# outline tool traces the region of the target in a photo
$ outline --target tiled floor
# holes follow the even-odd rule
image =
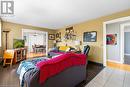
[[[85,87],[130,87],[130,72],[116,69],[108,68],[109,67],[105,68],[92,80],[92,81],[88,83]]]

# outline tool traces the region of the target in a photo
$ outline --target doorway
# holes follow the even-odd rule
[[[130,37],[130,26],[125,28],[124,39],[124,64],[129,64],[130,66],[130,39],[129,41]]]
[[[125,34],[121,31],[123,30],[122,27],[123,29],[122,24],[121,22],[128,21],[130,21],[130,16],[126,17],[116,19],[109,21],[104,22],[103,25],[103,65],[106,66],[107,66],[107,60],[108,62],[107,55],[107,42],[106,44],[107,36],[106,38],[107,32],[107,25],[114,23],[118,23],[117,22],[121,23],[119,26],[119,30],[120,28],[119,33],[120,34],[117,34],[119,38],[119,40],[117,44],[119,45],[119,49],[115,51],[119,51],[119,54],[117,58],[118,58],[118,62],[117,60],[109,60],[116,63],[120,63],[123,64],[124,62],[124,44],[123,39],[124,41],[123,37],[120,36]],[[114,34],[116,33],[112,33],[110,34]]]
[[[27,57],[29,58],[38,57],[45,56],[47,54],[48,42],[48,37],[47,39],[48,33],[47,32],[35,30],[25,29],[23,29],[22,32],[22,36],[25,41],[25,46],[27,47],[28,51]]]
[[[128,23],[122,24],[121,27],[123,33],[121,34],[122,40],[122,44],[123,44],[122,48],[124,49],[124,53],[121,53],[125,56],[124,57],[122,60],[124,64],[126,64],[130,65],[130,39],[129,41],[130,37],[130,22]]]

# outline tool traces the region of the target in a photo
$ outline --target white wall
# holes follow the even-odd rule
[[[107,31],[106,29],[107,34],[117,34],[117,45],[107,45],[107,59],[115,61],[120,61],[120,24],[118,23],[115,23],[107,25]]]

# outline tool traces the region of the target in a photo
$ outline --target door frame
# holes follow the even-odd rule
[[[126,21],[130,20],[130,16],[125,17],[119,18],[116,19],[104,22],[103,23],[103,65],[106,66],[107,66],[107,59],[106,46],[106,28],[107,30],[106,25],[109,24],[119,22]],[[120,62],[123,63],[123,62],[122,58],[119,59],[121,59]],[[122,57],[123,53],[122,55],[123,51],[120,55],[120,57]],[[120,50],[122,47],[122,45],[119,46],[121,46]],[[122,40],[121,39],[121,41],[122,41]],[[122,50],[121,49],[121,51],[122,51]]]
[[[123,23],[125,24],[121,24],[120,26],[121,30],[120,28],[121,35],[120,37],[121,39],[121,44],[120,49],[121,47],[120,51],[121,49],[121,63],[124,63],[124,38],[125,28],[126,26],[130,26],[130,23]]]
[[[23,38],[23,33],[26,32],[34,32],[45,33],[46,35],[46,56],[48,53],[48,32],[39,30],[26,29],[22,29],[22,40]]]

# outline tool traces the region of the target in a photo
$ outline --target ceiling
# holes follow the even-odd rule
[[[114,13],[125,10],[130,8],[130,0],[14,0],[14,15],[12,16],[2,16],[2,18],[5,22],[6,21],[23,24],[30,25],[47,28],[52,29],[56,29],[70,25],[80,23],[89,20]]]

